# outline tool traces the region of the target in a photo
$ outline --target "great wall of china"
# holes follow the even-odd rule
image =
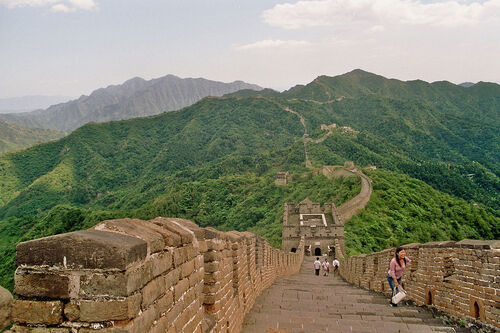
[[[88,333],[95,332],[240,332],[245,317],[252,308],[257,297],[279,277],[298,273],[304,259],[304,237],[294,253],[274,249],[265,239],[248,232],[221,232],[211,228],[200,228],[191,221],[173,218],[157,218],[149,221],[126,219],[104,221],[89,230],[58,235],[21,243],[17,246],[14,300],[8,291],[0,290],[0,323],[4,328],[13,320],[12,332],[64,333],[75,332]],[[404,277],[408,298],[418,305],[427,305],[452,315],[500,328],[500,241],[485,241],[466,240],[459,242],[439,242],[405,245],[412,262]],[[341,275],[345,281],[362,288],[389,294],[386,273],[392,253],[389,249],[378,253],[354,256],[341,260]],[[371,193],[371,183],[368,178],[362,187],[361,193],[344,206],[344,218],[351,216],[367,203],[367,193]]]
[[[236,333],[242,331],[243,323],[259,296],[279,277],[295,275],[309,263],[304,260],[304,236],[293,252],[285,252],[274,248],[263,238],[248,232],[221,232],[211,228],[201,228],[189,220],[161,217],[148,221],[125,219],[105,221],[88,230],[63,234],[21,243],[17,246],[14,299],[8,291],[0,287],[0,331],[14,322],[8,332],[62,333],[123,332],[212,333],[225,332]],[[423,244],[409,244],[405,246],[412,262],[404,277],[408,298],[418,305],[426,305],[457,317],[486,324],[493,330],[500,330],[500,241],[463,240],[459,242],[435,242]],[[340,273],[343,279],[355,286],[389,295],[386,277],[388,264],[393,254],[393,248],[381,252],[341,258]],[[357,175],[361,180],[361,194],[336,209],[341,226],[368,203],[372,189],[371,180],[353,166],[340,170],[334,167],[324,167],[318,171],[327,176],[346,176]],[[351,313],[352,307],[339,307],[335,315],[350,318],[349,331],[375,331],[366,320],[386,320],[387,316],[367,316],[367,310],[377,307],[371,303],[361,308],[361,312]],[[304,145],[307,167],[312,169],[307,150],[308,137],[304,118],[293,110],[280,105],[284,110],[296,114],[304,127]],[[395,332],[412,332],[416,318],[411,318],[413,324],[403,322],[406,331],[397,327]],[[353,299],[349,290],[347,300],[361,303],[369,296]],[[339,243],[335,242],[336,252],[342,254]],[[281,181],[286,185],[288,174],[283,174]],[[300,289],[284,291],[298,295]],[[289,305],[283,294],[279,301]],[[271,330],[265,332],[289,332],[289,330]],[[281,307],[281,303],[267,305],[271,307]],[[289,282],[304,283],[298,278]],[[334,287],[347,288],[338,282]],[[257,332],[247,326],[246,332]],[[298,302],[299,298],[293,298],[292,302]],[[325,295],[317,299],[328,299]]]

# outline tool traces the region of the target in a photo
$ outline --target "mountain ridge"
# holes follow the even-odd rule
[[[86,123],[128,119],[143,116],[148,116],[179,109],[190,105],[207,96],[219,96],[242,89],[262,89],[261,87],[240,81],[226,83],[199,78],[187,78],[183,79],[171,74],[162,77],[148,80],[137,77],[132,78],[119,85],[112,85],[94,90],[90,95],[82,95],[78,99],[65,103],[54,105],[44,110],[36,110],[32,112],[19,114],[0,114],[0,119],[27,127],[50,128],[62,130],[72,130]]]
[[[325,165],[340,165],[353,160],[357,167],[371,167],[367,174],[374,180],[372,200],[361,214],[346,224],[346,243],[348,250],[357,253],[405,243],[464,238],[493,239],[500,235],[500,158],[496,152],[500,151],[498,87],[493,84],[479,84],[475,87],[457,89],[447,83],[398,85],[395,81],[384,80],[376,92],[369,89],[378,79],[358,84],[346,76],[346,87],[324,78],[289,93],[241,91],[220,97],[203,99],[184,109],[141,118],[84,125],[62,139],[31,147],[23,151],[0,156],[0,241],[0,256],[7,264],[0,268],[0,280],[11,284],[16,241],[89,227],[104,219],[123,217],[148,218],[158,216],[173,216],[191,219],[202,226],[253,231],[279,245],[284,202],[299,202],[307,197],[320,202],[342,203],[354,194],[359,184],[340,178],[335,185],[306,168],[306,148],[313,171]],[[290,171],[295,181],[286,187],[274,187],[275,171]],[[342,89],[353,94],[340,99],[328,97],[325,91],[342,93]],[[330,130],[326,137],[323,124]]]

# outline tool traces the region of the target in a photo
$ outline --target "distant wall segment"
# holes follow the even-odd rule
[[[407,297],[418,305],[427,305],[460,318],[466,318],[480,321],[500,329],[500,241],[463,240],[459,242],[434,242],[423,244],[411,244],[404,246],[408,256],[412,261],[405,271],[403,278],[404,289],[408,292]],[[386,278],[390,260],[394,257],[394,248],[385,251],[364,255],[352,256],[343,261],[340,268],[341,275],[349,282],[361,287],[388,294],[391,292]]]
[[[296,253],[286,253],[273,248],[265,239],[248,232],[220,232],[211,228],[201,228],[189,220],[170,218],[157,218],[149,221],[126,219],[105,221],[88,230],[58,235],[21,243],[17,246],[15,282],[14,292],[18,297],[12,304],[13,332],[77,332],[81,333],[102,332],[165,332],[171,333],[214,332],[239,332],[245,315],[252,307],[257,296],[279,276],[298,272],[303,260],[303,244]]]

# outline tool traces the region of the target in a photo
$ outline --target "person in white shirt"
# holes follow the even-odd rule
[[[335,276],[338,271],[339,265],[340,265],[339,261],[335,258],[332,263],[333,269],[333,276]]]
[[[315,275],[319,276],[320,266],[321,268],[321,262],[319,261],[319,257],[317,257],[315,263],[314,261]]]
[[[322,264],[324,272],[323,276],[327,276],[329,275],[330,267],[329,263],[327,259],[328,258],[325,258],[323,264]]]

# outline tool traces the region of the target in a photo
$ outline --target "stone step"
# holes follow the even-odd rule
[[[262,293],[256,300],[252,309],[245,318],[242,333],[277,332],[283,333],[302,332],[306,333],[323,332],[359,332],[384,333],[399,332],[425,333],[440,332],[456,332],[453,328],[442,325],[439,320],[433,318],[432,314],[424,309],[403,304],[398,307],[390,307],[388,297],[355,287],[347,283],[337,276],[319,277],[315,276],[312,269],[312,257],[306,257],[301,270],[298,274],[277,279],[273,285]]]

